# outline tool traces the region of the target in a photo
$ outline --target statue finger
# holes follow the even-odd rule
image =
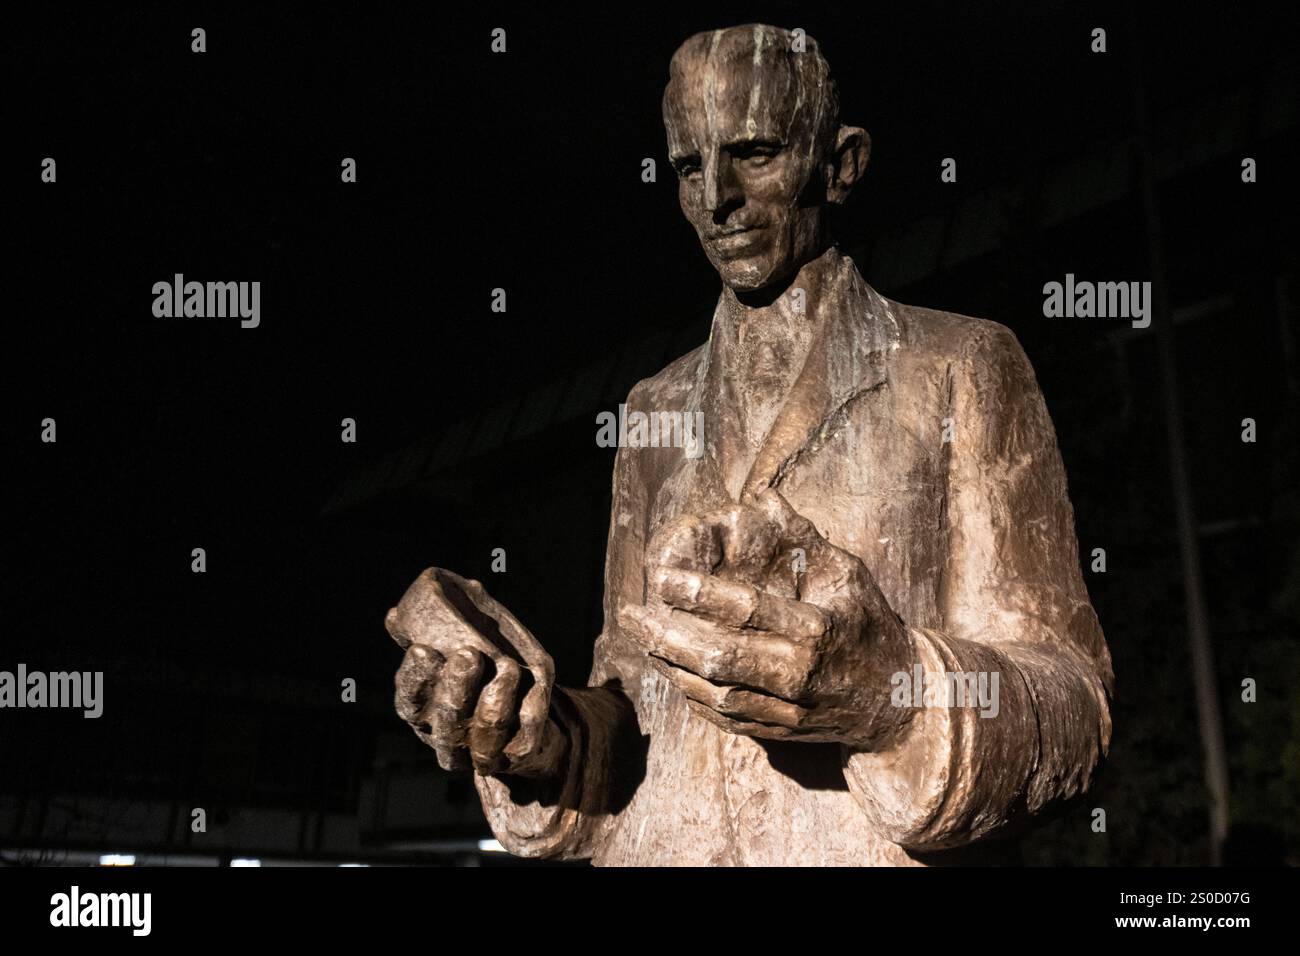
[[[767,515],[751,507],[743,505],[733,505],[705,516],[705,522],[715,525],[721,543],[722,558],[716,574],[753,584],[761,584],[777,555],[780,539],[780,530]]]
[[[769,488],[754,496],[751,502],[754,509],[766,517],[778,530],[780,546],[784,549],[800,548],[809,557],[826,541],[811,520],[798,513],[777,490]]]
[[[398,607],[391,607],[386,614],[384,623],[386,630],[398,645],[405,650],[412,645],[412,640]]]
[[[504,763],[503,752],[513,733],[522,671],[513,661],[502,659],[496,664],[496,673],[480,692],[470,723],[468,734],[468,746],[471,758],[478,772],[487,774],[499,771]]]
[[[711,575],[671,568],[657,568],[650,576],[651,591],[666,603],[718,624],[738,628],[749,628],[766,631],[798,641],[812,640],[826,633],[830,621],[822,610],[811,604],[782,597],[742,582],[730,581]]]
[[[791,739],[800,733],[788,727],[770,725],[739,720],[726,716],[688,697],[686,701],[689,712],[715,725],[724,731],[735,735],[777,740]]]
[[[436,650],[421,644],[410,644],[395,677],[395,708],[400,717],[410,725],[424,724],[423,713],[429,703],[429,698],[444,659]]]
[[[503,753],[512,766],[528,767],[541,753],[546,742],[546,733],[550,715],[551,685],[549,681],[538,681],[534,672],[534,684],[525,694],[519,709],[519,728]]]
[[[443,769],[464,769],[463,749],[468,731],[468,720],[478,695],[480,679],[484,668],[485,658],[476,651],[462,648],[448,656],[434,688],[430,704],[425,712],[431,735],[438,743],[439,762]],[[444,750],[449,752],[452,766],[446,765]]]
[[[784,727],[794,730],[807,726],[811,712],[797,704],[753,690],[728,684],[716,684],[697,675],[660,660],[652,659],[652,666],[675,685],[687,698],[705,706],[717,713],[738,721]]]
[[[799,644],[785,637],[761,631],[736,632],[677,609],[649,609],[629,606],[624,608],[625,628],[651,656],[658,657],[716,683],[731,683],[759,689],[788,700],[797,700],[805,695],[816,648],[812,643]]]
[[[654,563],[672,567],[710,571],[721,562],[721,543],[717,526],[695,515],[682,515],[669,522],[655,533],[648,549],[648,553]]]

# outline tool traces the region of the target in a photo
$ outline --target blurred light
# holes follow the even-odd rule
[[[107,854],[99,856],[99,866],[134,866],[136,861],[136,856],[129,854]]]
[[[502,853],[506,852],[504,848],[498,840],[494,839],[484,839],[478,841],[478,848],[480,852],[493,852]]]
[[[230,863],[230,867],[261,867],[262,863],[260,859],[246,858],[233,858]]]
[[[341,868],[354,868],[369,867],[371,864],[361,863],[341,863],[337,865]]]

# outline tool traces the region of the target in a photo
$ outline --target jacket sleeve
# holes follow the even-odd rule
[[[628,704],[616,693],[604,688],[573,689],[554,687],[552,698],[552,717],[565,739],[566,754],[559,778],[548,780],[474,774],[474,779],[488,823],[503,848],[517,856],[535,858],[584,859],[593,855],[612,819],[611,789],[621,730],[628,718]]]
[[[941,591],[942,628],[908,627],[916,660],[928,680],[944,687],[942,674],[960,674],[998,689],[993,706],[923,706],[893,748],[873,753],[845,752],[845,774],[850,788],[881,834],[910,850],[954,848],[1004,831],[1023,818],[1085,791],[1108,748],[1111,732],[1109,701],[1114,688],[1110,656],[1082,578],[1064,470],[1051,422],[1028,359],[1012,333],[1002,326],[982,321],[965,341],[949,371],[952,441],[948,443],[947,552]]]
[[[610,528],[607,540],[604,611],[606,624],[596,643],[593,667],[588,688],[553,688],[551,716],[562,733],[566,750],[561,777],[545,781],[475,774],[475,782],[489,826],[503,847],[516,856],[564,859],[587,859],[596,852],[615,820],[617,812],[629,799],[637,778],[626,766],[640,741],[635,712],[624,688],[627,674],[635,661],[622,659],[618,650],[629,645],[617,635],[617,607],[625,592],[632,591],[638,604],[643,580],[645,494],[632,472],[632,457],[621,447],[615,457]]]

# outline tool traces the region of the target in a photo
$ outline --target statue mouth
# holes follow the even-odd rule
[[[722,258],[730,258],[741,255],[755,248],[760,242],[763,231],[762,227],[754,226],[744,226],[715,233],[708,236],[708,242]]]
[[[712,231],[707,234],[707,238],[712,241],[723,239],[757,230],[761,226],[745,224],[743,225],[735,225]]]

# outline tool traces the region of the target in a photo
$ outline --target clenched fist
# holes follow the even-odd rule
[[[465,769],[471,762],[478,773],[544,777],[557,773],[566,750],[566,734],[549,715],[554,672],[553,660],[512,614],[487,594],[480,583],[434,567],[422,573],[386,617],[384,626],[406,653],[396,676],[395,706],[398,713],[437,754],[439,765],[446,770]]]
[[[890,704],[890,674],[911,668],[911,647],[904,627],[860,559],[829,542],[775,490],[766,490],[750,501],[701,516],[686,515],[666,524],[653,538],[647,550],[647,606],[624,606],[619,617],[624,629],[643,646],[655,668],[682,691],[691,710],[730,732],[764,738],[835,742],[869,750],[880,745],[906,722],[906,715]]]

